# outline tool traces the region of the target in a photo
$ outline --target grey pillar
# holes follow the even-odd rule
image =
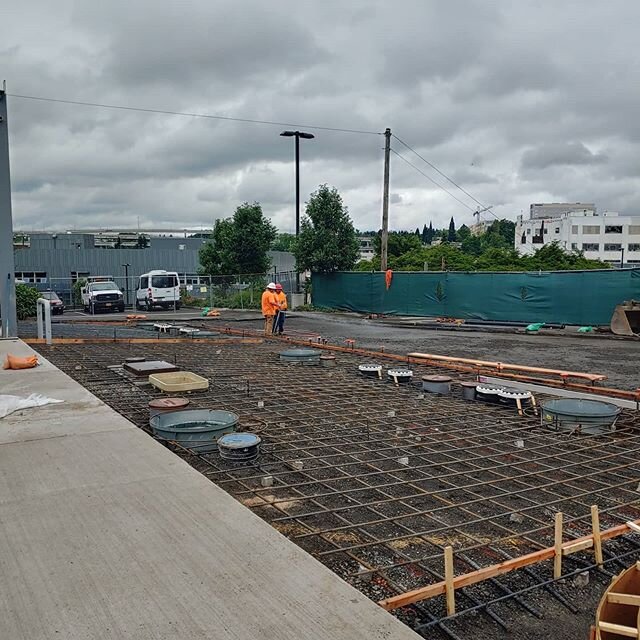
[[[0,91],[0,312],[2,316],[2,337],[17,337],[17,330],[14,265],[12,212],[10,178],[8,130],[7,109],[7,97],[4,88]]]

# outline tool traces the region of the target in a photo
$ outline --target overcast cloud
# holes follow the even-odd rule
[[[595,201],[599,208],[640,215],[640,56],[637,51],[640,4],[624,0],[498,2],[487,0],[347,0],[235,0],[68,2],[1,0],[0,73],[8,93],[381,132],[387,127],[501,217],[513,218],[535,201]],[[231,215],[239,202],[257,200],[282,232],[294,229],[293,141],[278,136],[283,127],[105,109],[9,98],[14,227],[22,229],[51,229],[120,226],[209,227],[214,219]],[[383,136],[312,130],[317,139],[301,142],[301,185],[303,198],[325,181],[339,189],[358,229],[376,229],[380,226]],[[429,222],[444,227],[453,214],[458,224],[470,222],[477,203],[451,185],[394,139],[392,148],[467,204],[466,208],[396,156],[391,159],[390,227],[409,230]]]

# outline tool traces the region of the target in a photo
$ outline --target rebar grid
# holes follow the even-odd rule
[[[137,426],[148,430],[148,401],[162,394],[125,376],[115,367],[131,355],[166,360],[210,379],[210,390],[189,395],[192,408],[221,408],[238,413],[243,430],[259,432],[264,442],[260,459],[240,467],[211,454],[178,451],[189,463],[371,598],[378,600],[442,579],[442,552],[446,545],[454,546],[457,574],[552,545],[554,512],[564,511],[566,539],[590,533],[590,505],[598,504],[603,529],[640,516],[638,488],[640,439],[640,414],[624,411],[614,434],[595,438],[550,432],[530,411],[520,418],[514,409],[462,400],[456,385],[452,397],[423,394],[418,383],[396,386],[386,380],[365,379],[357,373],[358,357],[340,353],[335,369],[279,363],[279,345],[193,345],[169,344],[135,345],[115,344],[38,346],[45,356]],[[542,566],[461,590],[460,605],[472,608],[508,594],[532,616],[540,613],[516,592],[538,582],[568,608],[572,607],[553,585],[546,584],[546,569]],[[428,602],[396,613],[408,623],[435,623],[446,636],[457,637],[440,620],[444,615],[441,602]],[[573,570],[589,564],[585,556],[572,556],[565,561]],[[437,369],[412,365],[416,379]],[[485,611],[498,625],[503,622],[490,606]],[[262,487],[263,477],[272,476],[273,486]],[[620,543],[611,547],[628,553],[629,548]]]

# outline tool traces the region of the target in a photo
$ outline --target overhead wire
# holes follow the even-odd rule
[[[384,133],[366,130],[311,125],[246,118],[233,117],[213,114],[186,112],[120,105],[53,98],[20,94],[7,93],[6,95],[13,98],[73,105],[147,113],[219,120],[235,122],[276,126],[294,127],[302,129],[310,129],[368,135],[382,135]]]
[[[414,154],[445,179],[465,194],[485,211],[487,211],[497,219],[499,218],[489,207],[479,200],[446,174],[407,143],[394,134],[392,132],[391,136],[397,140],[397,141]]]
[[[439,188],[445,192],[461,204],[471,211],[475,212],[474,208],[460,199],[445,187],[432,178],[427,174],[423,172],[420,168],[408,160],[394,149],[390,147],[390,151],[398,157]]]

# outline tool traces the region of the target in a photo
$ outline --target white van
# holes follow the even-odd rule
[[[140,276],[138,282],[136,292],[136,309],[150,311],[155,306],[174,309],[180,309],[180,295],[179,278],[177,272],[170,272],[162,270],[154,270]]]

